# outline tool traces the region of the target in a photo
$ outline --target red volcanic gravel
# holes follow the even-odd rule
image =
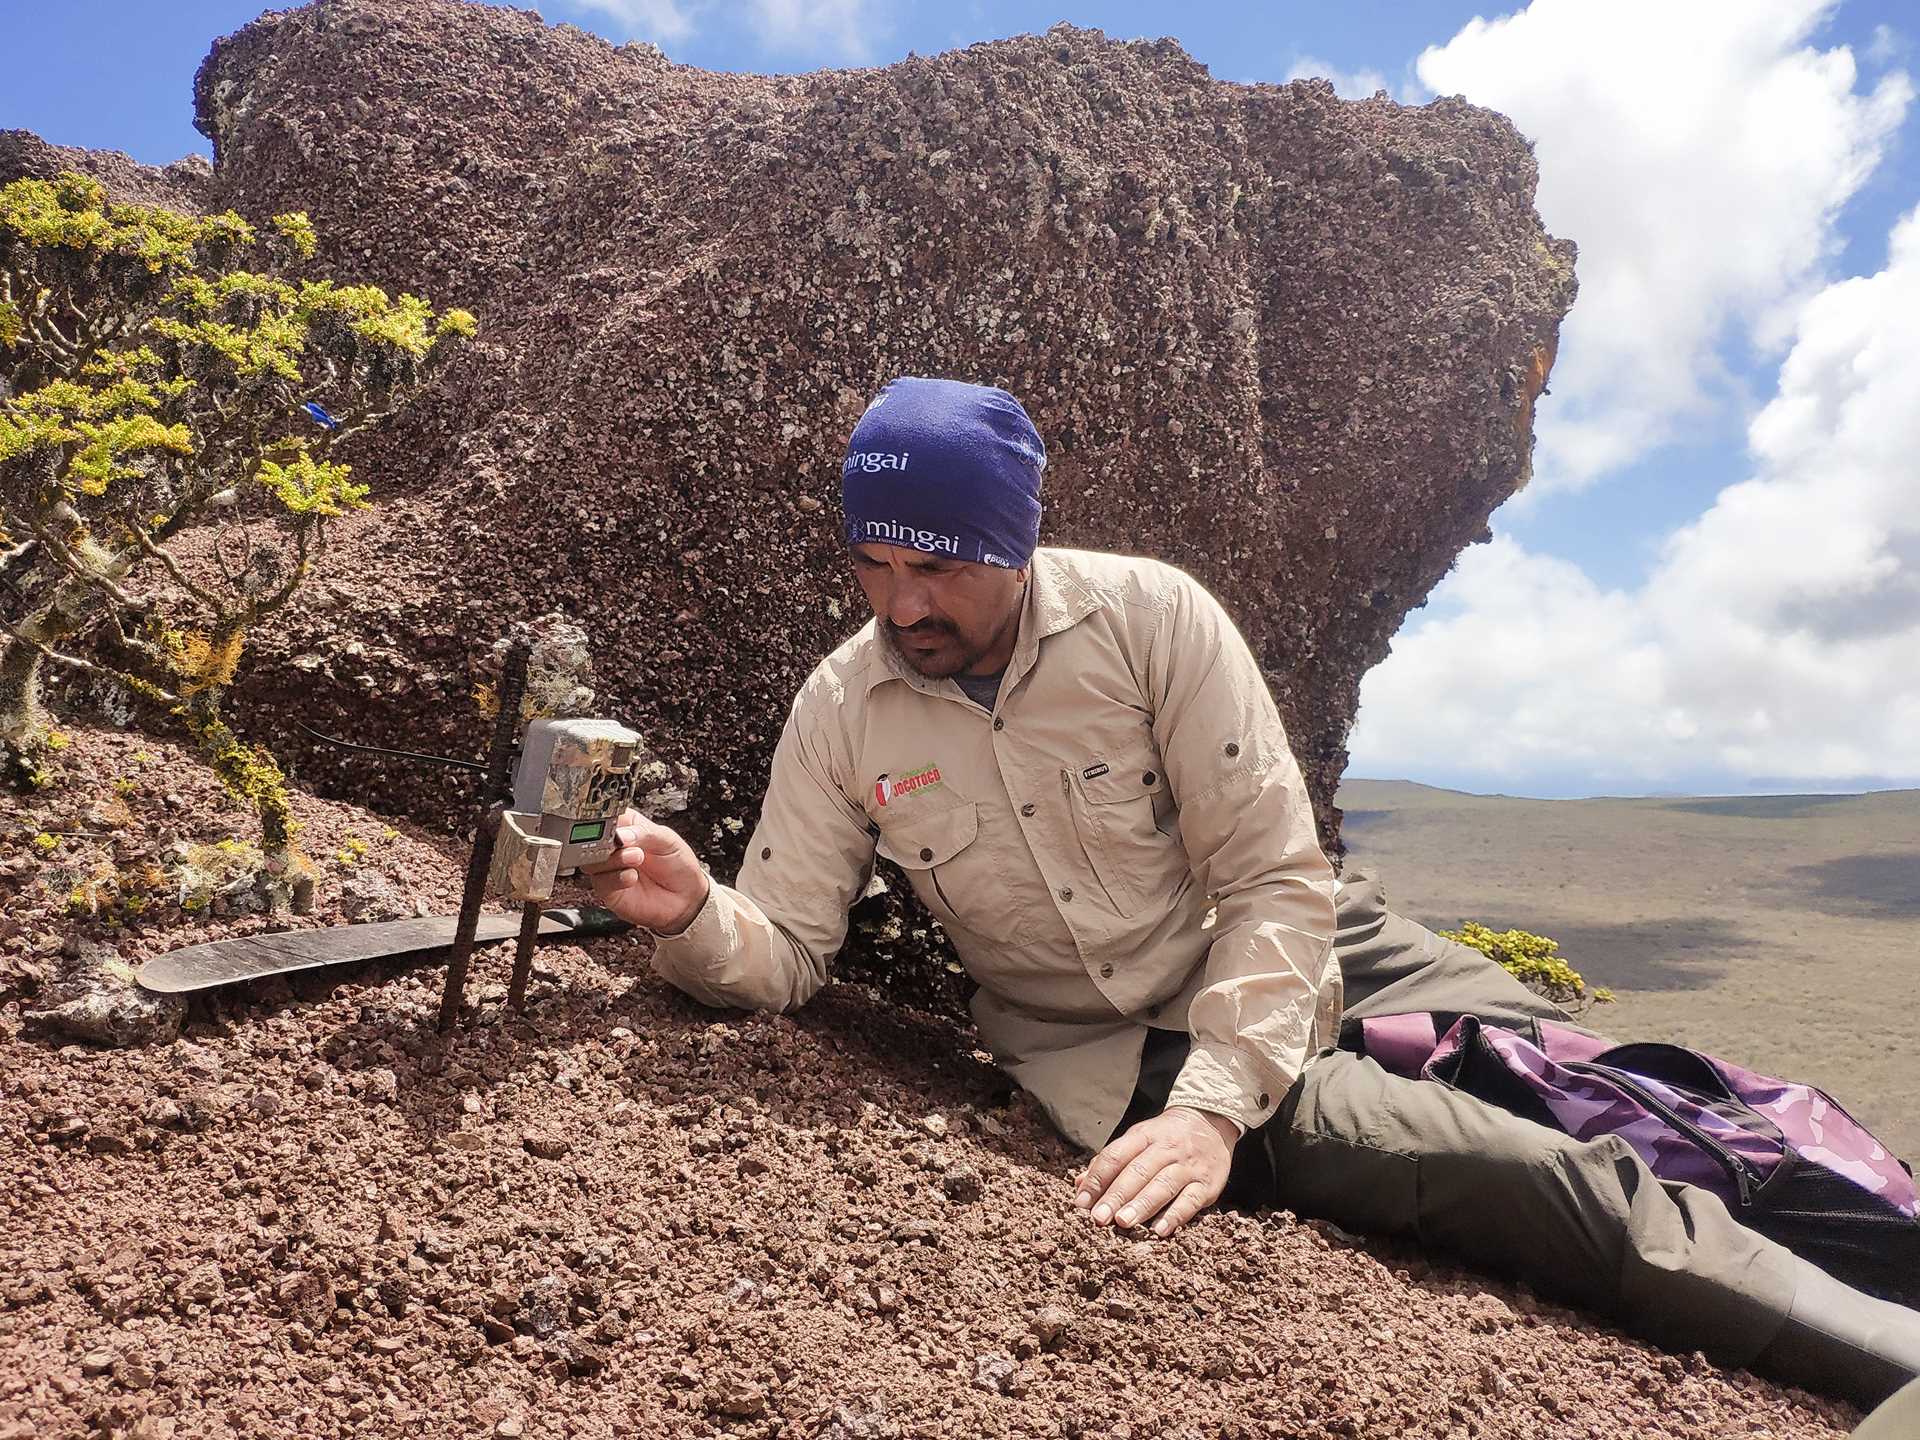
[[[644,941],[543,949],[525,1014],[504,1013],[505,952],[481,953],[465,1027],[446,1040],[432,1030],[441,970],[382,963],[258,984],[198,1001],[177,1043],[108,1051],[23,1036],[20,1019],[68,933],[140,956],[219,932],[161,905],[132,932],[57,914],[67,870],[92,854],[34,855],[18,838],[63,809],[55,795],[9,820],[0,870],[6,986],[0,1019],[0,1437],[326,1436],[1191,1437],[1835,1437],[1857,1418],[1844,1406],[1648,1348],[1500,1283],[1283,1214],[1212,1214],[1172,1242],[1138,1241],[1088,1226],[1069,1209],[1075,1154],[1008,1092],[961,1028],[841,984],[792,1018],[701,1010],[650,976]],[[180,752],[137,736],[83,730],[63,757],[67,795],[95,793],[139,766],[115,845],[124,857],[184,830],[212,839],[235,828],[204,772]],[[446,912],[464,857],[360,810],[303,798],[304,839],[317,858],[358,835],[374,841],[362,864],[327,863],[312,924],[332,919],[345,881],[374,875]]]

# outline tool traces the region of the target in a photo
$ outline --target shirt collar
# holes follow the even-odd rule
[[[1034,553],[1023,603],[1017,640],[1002,683],[1004,694],[1036,663],[1041,640],[1070,628],[1098,608],[1098,601],[1058,551],[1042,547]],[[899,680],[925,693],[960,695],[958,687],[947,680],[934,680],[918,674],[897,657],[879,633],[877,620],[872,623],[872,651],[878,662],[867,667],[867,691],[887,680]]]

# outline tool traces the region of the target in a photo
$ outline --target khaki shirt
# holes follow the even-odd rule
[[[979,987],[972,1008],[981,1039],[1072,1141],[1099,1148],[1126,1111],[1148,1026],[1189,1030],[1194,1044],[1168,1100],[1255,1127],[1269,1119],[1311,1054],[1337,1037],[1342,983],[1332,951],[1334,875],[1317,842],[1311,806],[1274,705],[1250,651],[1215,599],[1185,573],[1149,560],[1045,548],[1034,556],[1015,649],[991,714],[949,681],[923,678],[897,659],[872,622],[820,664],[800,690],[777,748],[762,813],[735,888],[719,885],[686,931],[660,940],[655,965],[669,981],[707,1004],[788,1011],[823,985],[878,853],[900,866]]]

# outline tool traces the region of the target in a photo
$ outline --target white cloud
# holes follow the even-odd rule
[[[887,0],[752,0],[747,9],[758,29],[758,39],[767,50],[824,57],[855,64],[871,61],[877,49],[876,42],[892,29]]]
[[[1903,56],[1908,47],[1904,39],[1888,24],[1882,23],[1875,26],[1865,53],[1866,59],[1872,64],[1883,65]]]
[[[573,9],[603,12],[624,28],[629,35],[658,44],[683,40],[692,35],[693,25],[689,11],[675,0],[566,0]]]
[[[1648,582],[1634,591],[1604,591],[1567,561],[1531,554],[1507,537],[1470,551],[1436,594],[1432,615],[1396,640],[1391,657],[1364,681],[1353,774],[1450,776],[1460,783],[1544,789],[1573,774],[1602,791],[1712,785],[1738,790],[1756,776],[1812,787],[1874,776],[1920,783],[1920,522],[1914,458],[1920,447],[1920,210],[1896,225],[1883,271],[1827,285],[1802,306],[1774,396],[1748,426],[1752,477],[1723,491],[1706,513],[1668,538]]]
[[[630,36],[660,44],[687,41],[699,28],[703,33],[717,25],[746,33],[763,52],[858,65],[872,60],[882,40],[892,31],[894,0],[749,0],[745,3],[722,4],[717,0],[552,0],[575,11],[597,12],[609,17]]]
[[[1582,486],[1660,443],[1725,390],[1718,344],[1731,333],[1762,344],[1779,336],[1781,311],[1820,282],[1823,259],[1835,249],[1835,213],[1871,172],[1913,97],[1913,84],[1897,70],[1862,92],[1851,51],[1808,44],[1831,8],[1829,0],[1537,0],[1517,14],[1493,21],[1477,19],[1415,62],[1420,81],[1436,93],[1457,93],[1508,114],[1536,144],[1541,172],[1538,206],[1550,230],[1580,243],[1580,297],[1565,326],[1551,405],[1542,409],[1537,485]]]
[[[1344,70],[1316,57],[1302,55],[1293,64],[1284,78],[1284,83],[1306,78],[1325,78],[1332,83],[1337,94],[1344,99],[1354,100],[1371,98],[1377,90],[1392,90],[1383,73],[1373,69]]]

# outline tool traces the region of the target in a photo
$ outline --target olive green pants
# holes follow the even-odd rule
[[[1873,1410],[1850,1435],[1849,1440],[1911,1440],[1920,1434],[1920,1380],[1913,1380]]]
[[[1538,1293],[1602,1313],[1626,1329],[1667,1348],[1703,1351],[1723,1365],[1749,1365],[1779,1332],[1794,1294],[1793,1258],[1781,1246],[1735,1223],[1718,1197],[1694,1187],[1663,1181],[1617,1136],[1582,1142],[1434,1082],[1399,1078],[1365,1057],[1331,1050],[1312,1061],[1271,1122],[1241,1140],[1227,1201],[1283,1208],[1354,1230],[1399,1237],[1530,1284]],[[1351,872],[1342,886],[1337,947],[1346,986],[1346,1018],[1420,1011],[1475,1015],[1497,1025],[1566,1017],[1486,958],[1391,913],[1372,878]],[[1160,1109],[1186,1052],[1186,1036],[1157,1030],[1149,1040],[1138,1091],[1122,1127]]]

